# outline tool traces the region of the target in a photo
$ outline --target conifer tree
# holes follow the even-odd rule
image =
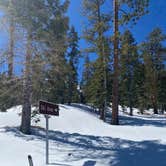
[[[113,78],[112,99],[112,118],[111,123],[114,125],[118,125],[119,123],[118,113],[119,93],[119,52],[119,23],[124,24],[124,23],[128,23],[131,21],[135,22],[134,23],[143,15],[147,13],[147,11],[146,7],[148,7],[149,1],[150,0],[114,0],[113,3],[114,10],[113,8],[114,14],[114,53],[114,74]],[[120,11],[122,11],[121,18],[121,20],[119,20]],[[122,9],[125,8],[125,10]]]
[[[11,79],[13,75],[13,69],[14,53],[15,39],[14,37],[15,33],[14,35],[15,30],[14,13],[15,15],[14,11],[15,13],[13,6],[13,2],[14,4],[13,0],[5,0],[7,1],[2,0],[0,3],[1,8],[2,8],[5,13],[6,21],[7,19],[7,24],[9,24],[9,42],[7,59],[8,61],[8,75]]]
[[[92,61],[91,63],[88,55],[88,53],[85,57],[84,67],[83,72],[83,77],[81,83],[83,90],[83,95],[85,99],[85,103],[88,103],[90,100],[90,95],[91,97],[90,93],[91,91],[89,89],[90,81],[92,77],[93,71],[93,66]]]
[[[55,100],[55,96],[53,95],[55,91],[55,87],[59,88],[54,82],[58,77],[55,72],[60,74],[60,70],[63,69],[59,64],[66,64],[64,54],[66,46],[65,45],[66,32],[68,27],[67,22],[68,24],[68,19],[64,14],[66,11],[69,2],[60,3],[62,2],[58,1],[57,0],[55,4],[54,1],[44,1],[42,0],[32,1],[15,1],[16,12],[17,11],[18,22],[26,32],[27,41],[26,44],[25,72],[24,76],[23,97],[23,109],[21,127],[21,132],[28,134],[30,133],[31,115],[31,106],[32,102],[31,98],[32,94],[32,67],[31,63],[33,58],[34,52],[34,47],[36,44],[37,49],[44,58],[45,64],[45,68],[47,65],[47,69],[45,73],[45,79],[43,80],[48,80],[46,84],[47,88],[47,92],[46,96],[48,100]],[[58,93],[57,94],[59,96],[63,96]],[[62,85],[65,83],[61,84]]]
[[[33,50],[32,44],[34,36],[33,34],[35,31],[36,26],[35,21],[35,19],[39,16],[36,10],[35,2],[30,0],[28,1],[17,1],[15,2],[16,14],[17,18],[19,18],[18,22],[26,31],[26,43],[25,62],[24,74],[23,87],[23,101],[22,116],[20,129],[23,133],[28,134],[32,133],[31,132],[31,102],[32,88],[31,90],[32,85],[31,74],[32,76],[31,66],[32,54],[33,54],[32,50]],[[38,3],[40,6],[39,0]]]
[[[71,102],[75,102],[78,101],[78,94],[77,90],[78,82],[78,74],[77,76],[78,62],[80,53],[78,45],[78,42],[79,40],[77,32],[76,32],[74,27],[72,26],[68,35],[68,40],[69,44],[68,49],[69,50],[67,54],[68,63],[69,69],[67,76],[67,96],[68,104],[71,104]]]
[[[32,66],[32,104],[37,105],[38,101],[41,100],[46,100],[45,96],[46,90],[45,83],[46,85],[46,77],[45,64],[45,60],[43,58],[43,54],[39,52],[35,52],[35,54],[31,62]]]
[[[166,112],[166,68],[163,68],[161,72],[160,71],[159,80],[159,97],[158,101],[160,108],[160,109],[162,112],[163,114],[165,110]]]
[[[135,88],[136,88],[135,90],[136,94],[134,98],[135,100],[135,104],[133,105],[137,108],[139,108],[141,114],[145,113],[144,112],[145,107],[146,109],[146,104],[147,100],[144,92],[145,92],[145,66],[143,62],[141,62],[138,64],[138,68],[136,65],[136,74],[135,79],[136,77],[135,84]],[[139,58],[142,60],[142,57]]]
[[[16,23],[16,11],[14,5],[14,1],[12,0],[4,0],[0,1],[0,7],[4,15],[3,20],[4,18],[5,26],[7,27],[8,37],[9,41],[8,42],[7,50],[4,50],[0,63],[3,64],[7,65],[7,70],[3,71],[3,73],[1,73],[1,80],[0,80],[2,85],[0,89],[1,92],[0,99],[1,110],[6,110],[6,109],[21,103],[21,97],[20,93],[17,92],[18,89],[22,89],[20,77],[15,75],[14,70],[14,58],[15,54],[16,38],[16,32],[17,28]],[[3,92],[4,90],[5,92],[4,94]]]
[[[153,30],[149,35],[146,42],[144,42],[142,46],[143,48],[143,52],[145,67],[145,85],[146,89],[145,94],[147,97],[147,101],[149,105],[153,107],[154,113],[154,114],[158,114],[158,106],[159,88],[159,76],[163,67],[163,63],[161,58],[164,48],[163,44],[161,43],[166,40],[165,36],[161,30],[162,29],[157,28]]]
[[[10,12],[9,19],[10,19],[9,24],[10,24],[9,26],[10,38],[9,42],[10,40],[9,49],[9,55],[8,60],[9,58],[8,62],[9,60],[8,65],[8,74],[11,79],[13,75],[13,63],[14,59],[13,61],[14,55],[14,44],[15,40],[14,38],[15,26],[12,8],[13,2],[13,0],[10,0],[9,5],[9,14]]]
[[[93,66],[94,70],[93,75],[90,82],[94,84],[88,85],[92,88],[89,88],[89,93],[91,94],[91,98],[90,102],[94,104],[99,107],[100,113],[100,118],[104,120],[105,120],[106,99],[106,93],[107,89],[106,85],[107,79],[106,69],[108,65],[108,61],[110,54],[111,53],[107,50],[110,50],[108,41],[105,35],[109,28],[110,15],[107,13],[103,13],[102,9],[105,3],[105,0],[98,0],[92,1],[88,0],[84,0],[84,13],[87,18],[89,27],[85,28],[84,34],[84,38],[88,41],[89,45],[88,51],[92,53],[94,53],[98,55],[96,62],[94,62]]]
[[[43,24],[45,25],[41,31],[39,31],[39,37],[42,43],[44,43],[45,47],[44,53],[45,57],[46,66],[49,66],[46,71],[46,81],[47,79],[45,86],[47,87],[47,91],[45,94],[46,97],[49,101],[63,103],[65,102],[66,98],[65,91],[66,93],[66,76],[68,72],[66,57],[65,58],[68,43],[67,42],[68,20],[68,16],[67,18],[66,13],[68,8],[69,2],[68,0],[61,2],[63,1],[57,0],[58,1],[51,0],[47,0],[46,3],[47,4],[46,11],[47,15],[46,16],[42,18]]]
[[[126,31],[125,31],[121,38],[121,42],[120,57],[120,97],[121,101],[125,106],[129,106],[130,110],[130,115],[132,115],[132,112],[135,100],[134,100],[136,96],[136,78],[138,70],[139,64],[139,58],[137,50],[137,46],[135,41],[130,31],[128,30]]]

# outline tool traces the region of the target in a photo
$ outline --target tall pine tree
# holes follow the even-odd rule
[[[118,108],[119,102],[119,23],[124,24],[124,23],[128,23],[132,20],[134,23],[143,15],[147,13],[147,11],[146,7],[148,7],[149,1],[150,0],[124,0],[120,1],[118,0],[114,0],[113,2],[114,20],[114,62],[114,74],[113,78],[112,97],[112,118],[111,123],[114,125],[118,125],[119,123],[118,112],[119,112]],[[122,13],[120,17],[119,18],[120,12],[118,11],[123,11],[120,13]],[[122,19],[119,19],[120,18]]]
[[[120,58],[120,96],[121,104],[129,107],[130,109],[130,115],[132,115],[132,112],[135,100],[134,100],[136,96],[136,78],[137,74],[139,65],[139,56],[137,50],[137,45],[130,31],[128,30],[126,31],[125,31],[121,38]]]
[[[153,107],[154,113],[154,114],[158,114],[158,109],[159,91],[160,87],[159,86],[159,77],[163,67],[163,63],[162,58],[161,58],[163,54],[163,50],[165,50],[164,46],[163,45],[163,41],[165,41],[165,36],[161,30],[160,28],[157,28],[153,30],[149,35],[146,42],[144,42],[142,46],[143,48],[143,52],[145,68],[145,85],[146,89],[145,94],[146,95],[148,104]]]
[[[87,40],[89,44],[89,48],[87,49],[89,52],[97,54],[98,56],[97,60],[95,61],[93,65],[94,71],[92,77],[90,81],[89,90],[87,93],[90,93],[91,99],[88,101],[94,104],[99,108],[100,112],[100,118],[104,120],[105,120],[105,113],[107,102],[106,104],[107,90],[107,73],[108,61],[110,54],[109,49],[110,51],[108,40],[105,35],[105,34],[109,29],[110,15],[102,10],[104,5],[106,1],[104,0],[92,0],[94,1],[89,0],[85,0],[83,1],[84,5],[84,13],[87,18],[88,26],[85,28],[84,33],[84,38]]]
[[[77,72],[78,66],[78,62],[80,55],[79,47],[78,44],[79,38],[77,32],[76,32],[74,27],[72,26],[68,35],[68,43],[69,43],[67,56],[68,62],[68,66],[69,70],[67,74],[67,99],[68,104],[71,104],[71,102],[77,102],[78,100],[78,93],[77,89],[78,83],[78,76]]]

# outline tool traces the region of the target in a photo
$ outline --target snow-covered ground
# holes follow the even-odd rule
[[[50,153],[50,165],[65,166],[148,166],[166,166],[166,116],[138,115],[138,110],[134,109],[134,117],[131,117],[121,112],[120,115],[121,126],[113,126],[98,119],[97,115],[87,112],[85,107],[60,105],[60,117],[51,117],[49,121]],[[5,166],[29,166],[27,157],[29,154],[33,157],[34,166],[45,166],[45,119],[43,115],[38,116],[42,120],[37,124],[33,122],[32,135],[28,136],[19,132],[20,118],[19,113],[22,107],[18,106],[8,110],[6,113],[0,113],[0,165]]]

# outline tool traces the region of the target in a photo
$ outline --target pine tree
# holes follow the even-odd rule
[[[9,19],[13,21],[10,27],[12,40],[14,32],[12,25],[17,25],[16,30],[22,30],[24,33],[21,40],[26,41],[26,46],[24,41],[21,43],[21,47],[26,49],[26,52],[22,51],[22,56],[25,52],[25,63],[23,63],[24,69],[24,75],[13,79],[13,87],[9,93],[15,94],[13,90],[19,87],[22,93],[23,103],[23,111],[22,118],[21,131],[28,134],[30,133],[31,106],[32,103],[36,103],[40,98],[56,102],[63,102],[65,98],[64,93],[66,89],[66,78],[68,71],[68,65],[66,59],[67,41],[68,19],[66,12],[68,7],[69,1],[67,0],[62,2],[59,0],[56,1],[52,0],[25,0],[14,0],[14,4],[12,0],[0,0],[0,5],[3,6],[4,10],[8,15]],[[10,61],[9,70],[8,74],[11,75],[13,68],[12,60],[14,53],[14,39],[10,43],[10,54],[12,54]],[[6,76],[2,78],[7,80],[2,82],[10,82]],[[15,88],[15,79],[18,80],[17,87]],[[7,98],[5,94],[2,100]],[[24,82],[24,86],[19,85]],[[18,104],[22,104],[22,100],[20,99],[20,103]],[[12,18],[10,15],[12,11]]]
[[[136,78],[138,70],[139,64],[139,58],[137,50],[137,46],[135,41],[130,31],[128,30],[126,31],[125,31],[121,38],[121,42],[120,57],[120,97],[121,101],[125,106],[129,106],[130,110],[130,115],[132,115],[132,112],[135,100],[134,100],[136,96]]]
[[[31,132],[31,96],[32,91],[31,86],[32,88],[31,74],[32,76],[31,69],[32,52],[32,48],[33,34],[35,31],[36,26],[35,28],[34,18],[38,18],[37,17],[36,11],[35,13],[36,7],[34,6],[34,2],[26,1],[16,1],[14,5],[17,5],[15,6],[16,10],[16,14],[17,18],[19,18],[18,22],[26,31],[26,44],[25,67],[24,71],[23,90],[23,101],[22,116],[20,130],[25,134],[30,134]],[[40,5],[39,1],[38,2]]]
[[[13,2],[13,0],[10,0],[9,5],[9,9],[10,17],[9,15],[10,20],[9,23],[10,21],[9,25],[10,23],[9,29],[10,33],[10,37],[9,42],[10,40],[9,49],[9,53],[8,72],[9,77],[12,78],[13,74],[13,66],[14,50],[14,41],[15,43],[14,35],[15,29],[14,20],[12,8]]]
[[[163,114],[165,110],[166,112],[166,67],[165,69],[164,67],[160,73],[159,80],[159,94],[158,92],[159,96],[158,101],[160,108]]]
[[[85,57],[84,67],[83,74],[82,84],[83,86],[88,84],[89,81],[92,76],[93,71],[93,67],[89,57],[87,54]]]
[[[33,55],[35,54],[34,50],[37,49],[38,53],[43,56],[43,60],[45,61],[45,65],[42,64],[43,67],[45,67],[45,75],[44,82],[46,83],[43,89],[47,87],[45,98],[50,101],[54,101],[59,102],[60,99],[63,103],[64,78],[63,73],[65,66],[62,66],[62,64],[66,65],[65,55],[66,45],[66,34],[68,27],[68,18],[63,14],[66,12],[68,5],[68,1],[64,1],[62,4],[60,1],[56,1],[51,0],[47,1],[42,0],[32,1],[17,1],[16,5],[17,13],[19,17],[18,21],[26,31],[27,40],[25,69],[23,94],[23,109],[21,127],[21,131],[27,134],[31,133],[30,132],[31,114],[31,110],[32,98],[31,100],[32,92],[32,74],[32,66],[31,62],[33,61]]]
[[[91,78],[92,78],[94,68],[93,70],[93,64],[91,63],[88,55],[86,55],[85,58],[83,73],[83,75],[81,83],[83,90],[83,95],[85,99],[85,103],[88,103],[90,100],[90,95],[91,97],[90,92],[90,91],[89,87]]]
[[[6,109],[21,103],[21,97],[20,92],[21,91],[17,92],[18,89],[22,89],[20,77],[15,75],[14,70],[14,59],[15,53],[16,39],[15,37],[17,28],[16,23],[16,10],[14,6],[14,1],[12,0],[3,0],[1,1],[0,2],[0,6],[4,14],[4,18],[5,24],[8,30],[8,37],[9,41],[8,42],[8,46],[7,50],[5,50],[3,54],[3,58],[1,62],[0,63],[3,64],[7,65],[7,71],[2,71],[4,72],[0,74],[2,79],[1,80],[1,84],[4,86],[1,86],[0,91],[2,92],[0,96],[0,100],[1,110],[6,110]]]
[[[153,30],[148,37],[146,42],[144,42],[142,46],[143,48],[143,52],[145,67],[145,85],[146,89],[145,94],[147,97],[148,104],[153,107],[154,113],[154,114],[158,114],[158,106],[159,88],[159,76],[163,67],[163,63],[161,58],[164,47],[162,43],[166,39],[165,36],[161,30],[162,29],[157,28]]]
[[[118,113],[119,93],[119,52],[119,23],[123,24],[126,23],[130,22],[131,20],[135,23],[141,16],[147,13],[146,7],[148,7],[149,1],[150,0],[126,0],[118,1],[120,0],[115,0],[113,1],[114,13],[114,54],[114,74],[113,78],[112,99],[112,118],[111,123],[114,125],[118,125],[119,123]],[[121,20],[119,20],[119,11],[123,11],[121,15]],[[124,6],[125,10],[124,12],[123,8]]]
[[[8,61],[8,75],[11,79],[13,75],[13,66],[14,50],[15,41],[14,34],[15,30],[14,13],[15,12],[13,6],[13,0],[5,0],[7,1],[2,0],[0,3],[0,5],[5,13],[5,17],[7,18],[6,21],[7,19],[7,24],[9,24],[9,42],[8,53],[7,57]]]
[[[49,67],[47,71],[46,72],[46,76],[47,82],[46,84],[47,88],[46,97],[49,101],[62,103],[66,102],[66,79],[68,71],[68,66],[66,58],[67,47],[68,45],[67,40],[68,22],[68,18],[66,14],[68,8],[69,2],[68,0],[62,2],[59,0],[56,1],[52,0],[47,0],[47,5],[48,11],[47,9],[48,16],[44,19],[47,24],[46,25],[46,26],[40,35],[42,41],[42,37],[45,41],[46,47],[47,48],[45,52],[44,53],[46,57],[46,63]]]
[[[109,14],[102,11],[102,9],[105,3],[105,0],[95,0],[97,1],[84,0],[84,13],[88,20],[89,26],[85,29],[84,33],[84,37],[88,42],[90,46],[87,50],[94,53],[98,55],[98,57],[96,61],[93,66],[94,70],[93,75],[90,82],[94,84],[88,85],[90,86],[89,91],[91,97],[90,101],[98,107],[99,107],[100,113],[100,119],[105,120],[106,99],[107,83],[107,75],[106,73],[108,62],[107,60],[110,54],[111,53],[107,50],[110,50],[107,38],[105,37],[105,33],[108,31],[110,18]]]
[[[71,102],[75,102],[78,101],[78,94],[77,90],[78,82],[78,77],[77,73],[78,65],[78,61],[80,54],[79,48],[78,46],[78,42],[79,40],[77,32],[76,32],[74,27],[72,26],[68,35],[69,44],[68,49],[69,50],[67,54],[68,63],[69,69],[67,76],[67,96],[68,104],[71,104]]]
[[[41,100],[47,100],[45,95],[46,91],[46,86],[45,88],[46,80],[46,76],[45,65],[45,61],[43,56],[44,55],[39,52],[36,52],[31,62],[32,66],[32,104],[37,105],[38,101]]]
[[[119,72],[119,54],[119,4],[118,0],[114,0],[113,2],[114,18],[114,37],[113,41],[114,49],[114,62],[113,66],[114,70],[113,80],[112,93],[112,115],[111,124],[114,125],[118,125],[119,123],[119,112],[118,108],[119,102]]]
[[[145,66],[143,62],[141,62],[137,65],[139,66],[135,68],[137,68],[136,70],[136,74],[135,79],[136,77],[135,84],[136,85],[135,90],[136,94],[134,98],[135,98],[135,102],[134,106],[137,108],[139,108],[141,114],[145,113],[144,112],[145,107],[146,108],[147,101],[144,91],[145,93]],[[142,59],[141,56],[140,59]]]

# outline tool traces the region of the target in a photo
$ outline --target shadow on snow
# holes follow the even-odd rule
[[[165,158],[166,154],[166,145],[161,144],[157,141],[147,141],[137,142],[116,138],[106,137],[102,137],[86,135],[82,135],[75,133],[71,134],[69,133],[65,133],[58,131],[50,131],[49,133],[50,143],[55,146],[51,146],[52,150],[55,148],[56,150],[56,154],[51,154],[54,155],[61,153],[61,152],[66,153],[66,158],[63,157],[63,162],[68,163],[74,161],[78,161],[83,159],[87,160],[81,166],[95,166],[97,162],[101,162],[101,164],[111,166],[148,166],[146,165],[155,166],[157,165],[162,166],[166,166],[166,162]],[[6,127],[4,131],[0,132],[6,132],[13,133],[17,137],[21,137],[27,141],[38,140],[45,141],[45,131],[46,130],[32,127],[32,135],[28,136],[21,133],[18,128],[14,128]],[[57,165],[56,163],[52,163],[52,165]]]
[[[157,119],[145,118],[147,119],[142,119],[140,115],[140,117],[138,116],[132,116],[126,115],[122,116],[120,115],[119,117],[120,121],[120,125],[124,125],[137,126],[151,126],[162,127],[166,127],[166,118],[162,118],[161,120]],[[78,108],[82,111],[89,112],[87,113],[94,114],[98,115],[98,112],[94,109],[88,106],[80,104],[73,104],[70,106],[77,108]],[[106,115],[107,119],[107,122],[110,123],[111,121],[111,111],[107,111]]]

